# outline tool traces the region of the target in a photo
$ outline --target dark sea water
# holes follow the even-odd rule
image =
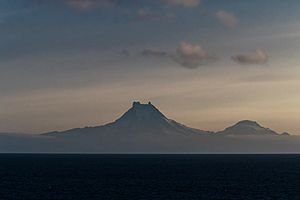
[[[11,154],[0,154],[0,199],[7,200],[90,200],[95,199],[108,200],[112,199],[117,200],[144,200],[167,199],[171,200],[220,199],[300,199],[300,155],[75,155]]]

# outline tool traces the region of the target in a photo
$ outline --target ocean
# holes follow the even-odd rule
[[[156,155],[142,154],[135,155],[63,154],[0,154],[0,200],[7,200],[135,200],[177,200],[220,199],[229,200],[240,199],[245,200],[249,199],[280,200],[300,199],[300,155],[190,155],[183,154],[177,155],[160,154]]]

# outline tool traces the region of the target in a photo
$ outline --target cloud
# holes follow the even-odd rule
[[[209,54],[203,49],[202,49],[200,45],[194,45],[189,43],[183,42],[177,47],[174,57],[174,61],[178,63],[182,66],[187,68],[194,69],[200,66],[201,65],[210,58]]]
[[[187,43],[188,42],[182,42],[176,49],[175,51],[165,51],[157,49],[146,49],[142,50],[139,54],[146,57],[167,58],[171,59],[183,67],[191,69],[195,69],[200,66],[204,64],[208,61],[212,59],[212,58],[205,50],[200,47],[200,45]]]
[[[245,53],[234,55],[231,57],[233,61],[237,62],[237,63],[245,65],[254,64],[264,64],[268,62],[269,56],[267,52],[263,50],[259,50],[259,49],[254,52],[250,53]]]
[[[102,7],[107,7],[115,5],[116,1],[114,0],[65,0],[65,3],[69,6],[73,8],[75,8],[79,10],[86,11],[92,10],[95,9]]]
[[[139,53],[144,56],[160,57],[165,57],[169,55],[169,53],[165,51],[154,49],[145,49]]]
[[[201,2],[201,0],[164,0],[164,1],[167,5],[176,6],[192,7],[194,7],[198,6]]]
[[[215,18],[221,23],[227,27],[229,28],[233,28],[237,26],[238,24],[238,20],[234,14],[223,10],[221,10],[214,13]]]

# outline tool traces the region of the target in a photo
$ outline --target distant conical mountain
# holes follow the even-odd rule
[[[148,104],[142,104],[139,102],[133,102],[132,107],[126,112],[118,119],[114,122],[102,126],[92,127],[80,128],[59,132],[53,132],[45,134],[54,136],[53,135],[57,136],[62,135],[91,135],[100,134],[121,135],[119,136],[130,135],[150,134],[159,135],[181,135],[204,134],[208,134],[208,132],[188,127],[168,118],[163,114],[153,105],[149,102]]]
[[[142,104],[139,102],[133,102],[133,106],[122,116],[109,126],[113,127],[120,128],[120,130],[125,130],[131,132],[143,132],[160,133],[169,134],[178,133],[187,135],[192,134],[204,133],[206,132],[196,129],[190,128],[179,123],[173,120],[169,119],[163,114],[153,105],[149,102],[148,104]]]
[[[175,136],[182,135],[186,136],[191,135],[197,135],[242,136],[265,136],[290,135],[287,133],[280,134],[268,128],[266,128],[254,121],[246,120],[241,121],[221,131],[215,133],[213,132],[205,131],[188,127],[173,120],[168,118],[162,113],[150,102],[147,104],[143,104],[139,102],[133,102],[132,107],[119,118],[113,122],[105,125],[93,127],[77,128],[59,132],[56,131],[44,134],[42,135],[55,136],[89,136],[106,137],[125,138],[129,137],[132,138],[142,136]]]
[[[153,105],[151,103],[143,104],[139,102],[133,102],[132,107],[114,122],[104,125],[92,127],[78,128],[62,131],[57,131],[39,135],[13,134],[0,134],[0,152],[89,152],[112,153],[176,153],[188,152],[191,153],[200,152],[198,153],[243,152],[255,153],[262,152],[278,153],[285,152],[300,152],[300,137],[294,136],[289,138],[288,133],[279,134],[272,130],[264,127],[255,121],[245,120],[239,122],[219,132],[210,132],[188,127],[168,118]]]
[[[257,136],[262,135],[279,135],[279,134],[272,130],[268,128],[266,128],[257,123],[257,122],[249,120],[244,120],[239,122],[234,125],[229,127],[222,131],[216,133],[219,135],[229,135],[238,136],[253,135]]]

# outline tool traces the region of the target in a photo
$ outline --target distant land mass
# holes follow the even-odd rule
[[[248,120],[241,121],[219,132],[206,131],[189,127],[168,118],[162,113],[150,102],[146,105],[139,102],[133,102],[132,107],[114,122],[104,125],[92,127],[76,128],[64,131],[56,131],[45,133],[38,135],[4,133],[0,135],[0,152],[54,152],[69,153],[81,152],[104,153],[295,153],[300,152],[300,137],[291,135],[287,133],[278,133],[275,131],[264,127],[254,121]]]
[[[245,120],[239,122],[234,125],[223,130],[218,132],[206,131],[188,127],[171,119],[168,118],[163,114],[153,105],[149,102],[148,104],[142,104],[139,102],[133,102],[132,107],[124,114],[118,119],[114,122],[101,126],[94,127],[78,128],[60,132],[56,132],[58,131],[43,134],[43,135],[59,137],[65,137],[82,135],[89,136],[101,134],[111,135],[118,136],[116,135],[122,136],[124,135],[133,137],[143,135],[151,135],[155,136],[166,135],[172,136],[179,135],[191,136],[192,135],[206,135],[211,134],[220,135],[245,136],[282,135],[272,130],[268,128],[264,128],[255,121]],[[288,133],[284,133],[283,135],[289,135]]]
[[[89,127],[78,129],[78,128],[60,132],[52,132],[44,134],[50,136],[62,137],[78,135],[93,135],[102,134],[118,136],[124,136],[124,135],[132,137],[136,136],[147,135],[159,136],[162,135],[189,135],[208,134],[209,132],[193,128],[190,128],[173,120],[169,119],[163,114],[153,105],[149,102],[148,104],[142,104],[139,102],[133,102],[132,107],[118,119],[114,122],[102,126],[94,127]]]

